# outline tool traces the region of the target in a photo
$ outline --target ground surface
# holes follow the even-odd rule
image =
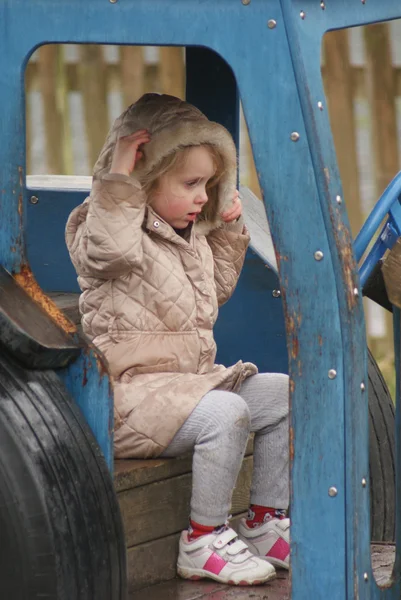
[[[267,585],[250,587],[240,587],[227,586],[216,583],[204,581],[196,582],[189,581],[175,580],[136,592],[132,600],[236,600],[244,599],[261,600],[289,600],[289,586],[287,577],[284,571],[280,571],[276,579]]]
[[[194,582],[175,579],[169,582],[143,589],[135,593],[129,600],[239,600],[243,599],[262,600],[290,600],[289,580],[286,572],[280,570],[275,580],[266,585],[261,586],[237,588],[207,581]],[[382,585],[390,578],[394,557],[395,548],[391,545],[378,544],[372,546],[372,562],[376,580]]]

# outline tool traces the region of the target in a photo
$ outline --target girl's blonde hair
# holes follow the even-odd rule
[[[141,180],[142,187],[145,192],[147,198],[149,198],[156,188],[161,177],[169,172],[177,170],[181,168],[185,165],[190,149],[198,146],[185,146],[162,158],[158,164],[146,175]],[[202,144],[209,152],[212,159],[215,171],[213,176],[211,177],[206,186],[208,201],[203,208],[200,217],[201,220],[214,221],[217,215],[218,205],[218,184],[225,171],[224,162],[222,157],[215,146],[211,144]]]

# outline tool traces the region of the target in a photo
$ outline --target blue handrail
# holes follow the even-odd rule
[[[389,184],[385,190],[354,241],[354,249],[357,262],[359,262],[370,242],[385,216],[389,212],[393,204],[400,199],[401,193],[401,170]]]
[[[390,183],[385,190],[356,238],[354,242],[354,249],[357,261],[359,262],[380,225],[388,213],[389,217],[369,253],[360,267],[359,272],[361,286],[363,287],[376,264],[382,257],[387,249],[391,249],[401,234],[401,207],[400,203],[401,193],[401,172],[399,172]]]

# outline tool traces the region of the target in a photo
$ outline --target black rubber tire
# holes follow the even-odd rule
[[[28,371],[2,355],[0,362],[0,597],[9,600],[126,600],[126,555],[123,528],[117,500],[105,461],[95,440],[78,409],[69,397],[56,374],[51,371]]]
[[[387,387],[379,368],[370,351],[368,356],[369,400],[369,449],[370,471],[371,527],[371,541],[394,541],[395,537],[395,416],[394,405]]]

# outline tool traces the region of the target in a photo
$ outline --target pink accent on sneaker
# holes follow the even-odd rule
[[[266,557],[270,557],[275,558],[279,560],[284,561],[288,555],[290,551],[290,546],[286,541],[281,538],[279,538],[272,547],[266,555]]]
[[[204,563],[203,569],[215,574],[216,575],[218,575],[227,563],[226,561],[217,554],[213,553],[208,559],[205,564]]]

